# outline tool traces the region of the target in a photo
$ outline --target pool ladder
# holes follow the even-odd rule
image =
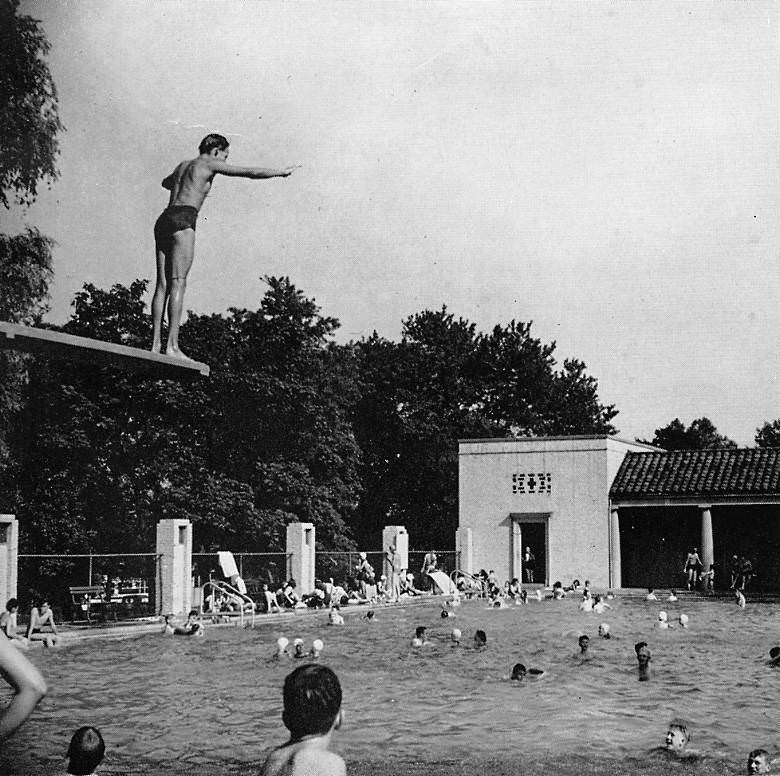
[[[248,595],[239,591],[228,583],[220,580],[210,580],[201,587],[201,599],[200,610],[201,616],[210,616],[214,619],[225,617],[230,619],[237,617],[237,625],[244,627],[248,625],[254,628],[256,612],[256,605],[252,598]],[[227,599],[238,599],[242,602],[237,612],[233,611],[204,611],[204,605],[210,588],[215,598],[219,596]]]

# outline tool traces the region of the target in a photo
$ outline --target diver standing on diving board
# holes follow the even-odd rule
[[[223,135],[209,134],[200,143],[198,157],[181,162],[162,182],[162,186],[170,191],[169,203],[154,226],[157,274],[156,286],[152,302],[153,332],[152,353],[160,353],[162,321],[167,303],[168,311],[168,335],[165,354],[190,361],[179,348],[178,337],[187,277],[194,258],[195,230],[198,213],[210,189],[215,175],[220,174],[235,177],[258,179],[289,176],[295,168],[273,169],[227,165],[229,142]]]

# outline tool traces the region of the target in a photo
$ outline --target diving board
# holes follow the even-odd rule
[[[100,365],[109,364],[138,371],[148,370],[165,377],[176,377],[201,375],[207,377],[210,373],[210,367],[204,363],[181,359],[126,346],[44,329],[40,329],[7,322],[0,322],[0,348],[21,350],[27,352],[45,352],[53,355]]]

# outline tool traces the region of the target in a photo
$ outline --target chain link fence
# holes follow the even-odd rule
[[[84,604],[89,603],[98,618],[128,619],[155,615],[156,585],[159,557],[156,553],[114,554],[86,554],[70,555],[38,554],[19,554],[18,559],[17,593],[21,613],[26,613],[31,606],[44,599],[49,601],[55,613],[55,619],[72,621],[86,619]],[[72,593],[70,588],[92,588],[79,593]]]

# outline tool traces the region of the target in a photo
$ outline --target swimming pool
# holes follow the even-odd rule
[[[271,659],[277,637],[325,640],[321,661],[336,670],[344,689],[345,726],[335,734],[334,748],[346,759],[349,773],[471,773],[488,768],[491,773],[666,773],[671,765],[648,750],[662,743],[668,720],[679,715],[691,722],[692,747],[708,754],[703,762],[673,768],[703,774],[744,772],[748,750],[761,746],[774,751],[779,745],[776,715],[780,670],[766,667],[767,650],[779,640],[776,623],[777,604],[755,604],[742,611],[729,601],[692,600],[671,604],[617,598],[606,616],[579,612],[575,600],[530,602],[527,606],[488,611],[483,601],[464,602],[454,619],[441,619],[439,602],[427,601],[421,606],[378,608],[374,624],[362,619],[362,608],[347,612],[345,627],[326,627],[327,614],[304,612],[251,629],[211,628],[204,639],[168,638],[152,633],[121,640],[77,642],[61,649],[32,651],[30,656],[47,678],[51,691],[33,716],[0,753],[0,773],[50,773],[60,767],[72,731],[85,723],[101,727],[108,746],[104,772],[142,773],[235,774],[256,771],[266,749],[286,739],[280,718],[282,679],[299,661]],[[654,653],[651,681],[639,683],[633,644],[645,639]],[[548,671],[541,680],[519,684],[504,679],[516,661]],[[690,616],[689,629],[656,630],[656,615],[664,607],[673,619],[682,610]],[[431,643],[417,650],[408,646],[416,625],[426,625]],[[591,636],[591,658],[585,662],[578,657],[577,638],[583,631]],[[480,652],[469,647],[476,627],[487,631],[488,648]],[[609,621],[614,639],[598,639],[597,626]],[[462,646],[453,648],[449,635],[454,626],[463,632]]]

